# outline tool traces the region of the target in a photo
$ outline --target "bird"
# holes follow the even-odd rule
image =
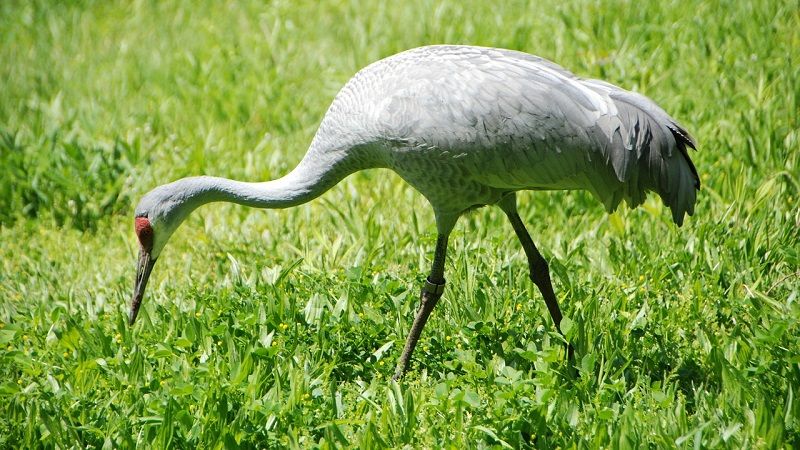
[[[356,171],[381,168],[392,170],[428,200],[435,218],[437,236],[431,267],[421,289],[419,306],[397,363],[393,379],[399,379],[408,371],[413,353],[428,318],[445,291],[445,262],[449,237],[460,215],[482,206],[497,205],[506,214],[528,260],[529,277],[541,293],[557,332],[561,333],[562,315],[552,284],[547,261],[538,250],[517,211],[517,191],[587,190],[611,213],[624,200],[631,209],[641,204],[649,192],[655,192],[670,209],[673,221],[680,227],[686,215],[692,216],[701,181],[687,150],[697,145],[688,132],[650,98],[600,80],[583,78],[544,58],[515,50],[461,45],[432,45],[407,50],[374,62],[357,72],[338,92],[321,121],[304,157],[290,173],[267,182],[245,182],[210,176],[189,177],[156,187],[142,197],[135,209],[134,229],[139,242],[139,255],[129,317],[130,326],[134,325],[151,271],[170,237],[192,211],[209,202],[231,202],[255,208],[280,209],[303,204],[316,198]],[[573,357],[572,345],[568,345],[569,359]]]

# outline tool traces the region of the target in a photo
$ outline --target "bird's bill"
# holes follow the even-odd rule
[[[132,300],[129,318],[129,324],[133,325],[136,319],[150,274],[157,259],[151,257],[150,253],[140,248],[134,291]]]

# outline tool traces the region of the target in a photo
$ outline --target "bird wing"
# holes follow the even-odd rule
[[[632,207],[642,203],[646,191],[655,191],[672,210],[674,221],[681,226],[685,214],[693,215],[697,191],[700,187],[700,180],[696,169],[688,154],[687,148],[696,148],[696,142],[685,129],[649,98],[620,88],[600,80],[583,80],[584,84],[600,92],[605,92],[616,105],[619,112],[612,120],[612,142],[607,151],[609,159],[623,184],[623,196]],[[634,153],[637,155],[624,164],[620,163]]]
[[[360,71],[344,88],[331,107],[341,128],[351,133],[357,128],[366,141],[375,140],[395,144],[394,158],[422,158],[434,165],[448,164],[457,168],[459,176],[499,189],[588,189],[612,211],[624,198],[632,207],[641,204],[647,190],[656,190],[672,209],[675,221],[681,223],[685,212],[692,213],[698,178],[684,147],[694,147],[694,142],[687,132],[654,103],[645,97],[597,80],[584,80],[552,62],[526,53],[490,48],[458,46],[432,46],[410,50],[377,62]]]
[[[593,164],[603,164],[602,144],[609,140],[601,126],[603,117],[616,115],[616,106],[606,93],[590,89],[571,73],[549,61],[524,53],[486,48],[441,46],[424,48],[409,54],[400,54],[397,60],[380,68],[381,93],[370,107],[371,121],[377,124],[383,137],[424,153],[426,158],[455,158],[469,176],[493,187],[513,189],[544,189],[577,188]]]

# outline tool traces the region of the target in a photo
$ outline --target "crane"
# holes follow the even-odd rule
[[[700,180],[686,148],[695,148],[695,141],[684,128],[647,97],[598,80],[580,78],[553,62],[522,52],[487,47],[440,45],[411,49],[372,63],[352,77],[336,96],[322,120],[305,156],[293,170],[281,178],[264,182],[244,182],[209,176],[188,177],[157,187],[142,197],[135,210],[135,230],[140,246],[129,324],[134,325],[151,271],[171,235],[192,211],[208,202],[230,202],[257,208],[289,208],[315,199],[355,171],[374,168],[390,168],[425,197],[433,209],[438,233],[430,271],[421,289],[420,304],[396,367],[395,380],[405,373],[424,326],[445,289],[444,269],[449,236],[461,214],[484,205],[498,205],[508,218],[528,259],[530,278],[540,291],[556,328],[560,333],[562,316],[552,285],[547,262],[535,245],[517,211],[516,191],[525,190],[588,190],[612,213],[623,199],[632,208],[641,204],[650,190],[656,192],[671,210],[673,221],[680,227],[686,214],[693,215]]]

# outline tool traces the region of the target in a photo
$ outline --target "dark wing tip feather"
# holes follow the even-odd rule
[[[696,141],[690,136],[688,132],[677,124],[673,123],[668,127],[672,133],[675,139],[678,148],[685,159],[693,175],[696,189],[699,190],[701,186],[699,175],[693,162],[689,156],[687,149],[688,146],[696,151]]]
[[[692,136],[688,132],[688,131],[673,121],[669,126],[676,138],[684,142],[688,146],[696,150],[696,142]]]

